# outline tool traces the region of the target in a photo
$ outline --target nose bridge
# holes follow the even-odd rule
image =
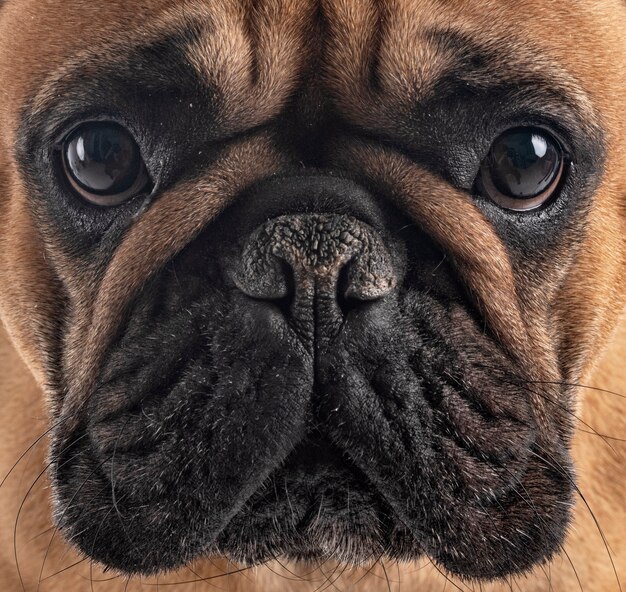
[[[367,224],[351,216],[338,214],[298,214],[278,217],[267,222],[253,232],[243,249],[240,268],[234,279],[239,288],[251,297],[266,299],[277,299],[287,297],[292,290],[296,298],[316,293],[336,297],[338,290],[344,291],[340,296],[365,300],[381,298],[395,287],[396,280],[390,255],[379,234]]]

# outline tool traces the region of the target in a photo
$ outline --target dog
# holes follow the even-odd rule
[[[626,6],[622,0],[583,0],[567,7],[553,0],[443,2],[438,0],[250,0],[110,2],[6,0],[0,6],[0,275],[2,438],[0,582],[3,590],[140,590],[147,582],[182,591],[226,584],[231,590],[412,589],[607,591],[626,585],[625,326],[626,228]]]

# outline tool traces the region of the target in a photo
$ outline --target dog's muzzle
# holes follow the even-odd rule
[[[525,386],[511,379],[522,372],[486,330],[454,267],[431,237],[392,205],[351,180],[320,174],[271,178],[240,197],[150,279],[130,302],[115,341],[110,345],[78,432],[58,439],[53,452],[58,522],[68,537],[88,555],[130,573],[150,573],[179,566],[200,555],[220,553],[236,561],[257,562],[276,556],[364,563],[383,554],[400,560],[427,554],[452,572],[475,577],[492,577],[523,570],[552,553],[562,541],[571,491],[566,478],[540,460],[543,443]]]

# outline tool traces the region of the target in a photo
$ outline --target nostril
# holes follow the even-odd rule
[[[284,279],[286,290],[285,294],[274,298],[266,297],[265,300],[269,301],[280,310],[282,314],[286,317],[290,316],[291,311],[295,295],[295,278],[293,269],[288,262],[281,258],[278,264],[280,271]]]
[[[289,315],[295,296],[295,276],[292,266],[282,257],[265,252],[266,253],[253,253],[232,276],[235,284],[244,294],[253,299],[270,303],[277,307],[285,316]]]
[[[378,261],[373,257],[368,257],[368,264],[365,269],[359,253],[357,254],[343,265],[338,274],[336,298],[338,304],[344,315],[364,304],[380,300],[392,291],[396,285],[396,278],[393,269],[384,262]],[[372,267],[378,267],[378,274],[373,272]]]
[[[329,214],[302,214],[280,216],[265,223],[254,231],[247,240],[240,258],[234,265],[232,277],[236,286],[249,297],[267,302],[279,308],[285,316],[294,316],[296,308],[308,308],[316,303],[338,308],[345,314],[365,303],[382,299],[397,286],[397,273],[394,263],[381,235],[365,223],[345,215]]]
[[[350,277],[350,268],[352,264],[352,258],[341,269],[338,276],[336,298],[338,305],[344,316],[347,316],[349,312],[360,306],[363,302],[362,299],[354,295],[350,289],[351,278]]]

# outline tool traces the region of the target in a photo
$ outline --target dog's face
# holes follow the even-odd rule
[[[442,3],[416,0],[376,2],[286,0],[198,2],[36,2],[12,0],[0,10],[1,317],[48,396],[53,427],[51,468],[57,521],[68,539],[89,556],[131,574],[175,568],[198,556],[219,553],[238,561],[259,562],[278,555],[301,559],[330,557],[355,564],[383,556],[405,559],[426,555],[454,574],[487,579],[523,571],[557,552],[566,534],[575,481],[568,450],[576,399],[573,386],[592,364],[622,305],[626,203],[623,107],[626,8],[617,0],[581,2],[572,10],[555,1]]]

